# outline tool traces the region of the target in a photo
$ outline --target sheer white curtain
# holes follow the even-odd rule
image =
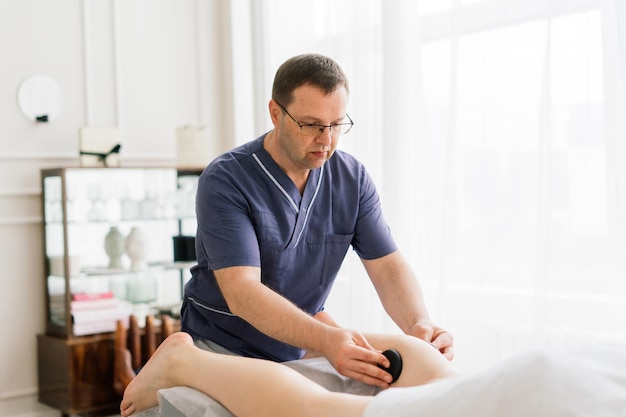
[[[279,64],[294,53],[321,52],[339,61],[350,77],[352,92],[349,113],[357,125],[340,145],[365,162],[379,187],[388,219],[405,256],[410,260],[424,289],[433,319],[456,334],[458,364],[471,370],[525,349],[540,346],[626,338],[626,170],[626,98],[624,87],[626,60],[626,7],[621,0],[420,0],[327,0],[321,1],[269,0],[253,2],[257,98],[259,130],[269,128],[266,111],[273,74]],[[328,307],[342,324],[366,330],[397,331],[384,314],[358,261],[349,257]]]

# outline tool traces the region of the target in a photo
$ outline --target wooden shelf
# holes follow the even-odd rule
[[[193,226],[194,211],[177,212],[175,204],[193,205],[193,179],[203,170],[155,167],[88,168],[68,167],[41,170],[43,259],[46,323],[45,334],[37,335],[39,401],[60,411],[64,417],[74,416],[95,417],[119,414],[121,397],[114,389],[115,332],[76,337],[71,309],[72,295],[83,285],[97,293],[104,284],[110,285],[120,275],[134,275],[132,271],[102,268],[110,262],[102,243],[110,227],[120,225],[131,230],[138,223],[155,241],[148,258],[149,270],[136,273],[149,273],[180,281],[181,297],[183,290],[183,273],[196,262],[175,262],[172,238]],[[169,297],[158,302],[168,302],[161,309],[175,316],[175,305]],[[95,278],[92,282],[77,282],[83,279]],[[132,301],[128,296],[121,295],[128,301]],[[186,191],[181,193],[183,183]]]
[[[38,370],[39,382],[39,395],[38,400],[42,403],[57,409],[64,415],[105,416],[119,413],[119,405],[122,397],[113,390],[114,335],[110,333],[97,335],[70,339],[44,335],[37,335]]]

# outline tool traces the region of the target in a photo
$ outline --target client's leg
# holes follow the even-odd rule
[[[160,389],[175,386],[188,386],[203,392],[220,402],[234,414],[239,417],[254,416],[280,417],[317,416],[357,417],[361,416],[371,397],[329,392],[291,369],[273,362],[212,353],[195,347],[190,336],[185,333],[173,333],[157,350],[134,380],[127,386],[121,406],[121,416],[127,416],[157,405],[156,392]]]
[[[400,334],[365,334],[365,337],[374,348],[383,351],[389,349],[393,349],[399,352],[403,361],[403,368],[399,378],[391,387],[402,387],[422,385],[443,378],[459,375],[460,373],[440,352],[428,343],[418,338]]]
[[[273,362],[213,353],[195,347],[189,335],[185,333],[173,333],[157,350],[135,379],[127,386],[121,406],[122,415],[127,416],[157,405],[157,390],[174,386],[187,386],[203,392],[221,403],[238,417],[252,416],[257,417],[267,416],[276,417],[320,416],[357,417],[361,416],[371,397],[329,392],[290,368]],[[420,385],[458,374],[450,362],[428,343],[413,337],[402,335],[384,335],[371,334],[365,336],[375,349],[384,350],[392,348],[397,350],[403,358],[403,372],[394,386],[411,386]]]

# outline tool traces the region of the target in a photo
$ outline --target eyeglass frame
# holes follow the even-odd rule
[[[279,107],[299,126],[301,134],[302,132],[302,128],[306,126],[313,126],[321,128],[318,134],[314,135],[315,136],[322,135],[326,127],[329,129],[329,133],[333,136],[333,132],[332,128],[338,126],[342,126],[349,125],[350,127],[344,132],[335,135],[339,136],[347,134],[351,130],[354,125],[354,123],[348,114],[346,113],[349,123],[336,123],[327,125],[312,123],[305,124],[300,122],[293,117],[282,104],[275,100],[274,100]]]

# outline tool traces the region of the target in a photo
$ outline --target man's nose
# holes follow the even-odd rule
[[[324,126],[324,130],[317,136],[317,142],[329,146],[332,142],[332,140],[331,127],[327,126]]]

